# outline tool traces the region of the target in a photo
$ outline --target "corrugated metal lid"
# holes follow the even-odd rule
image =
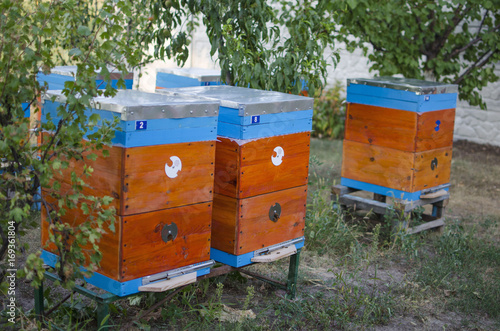
[[[114,97],[97,97],[93,99],[92,104],[95,109],[120,113],[123,121],[152,119],[202,117],[217,116],[219,107],[219,102],[215,100],[210,100],[202,99],[190,96],[168,95],[156,93],[150,93],[133,90],[119,90]],[[43,97],[44,100],[50,100],[54,97],[57,102],[64,103],[66,99],[61,90],[48,90]]]
[[[366,85],[400,90],[413,92],[418,95],[431,94],[458,93],[458,85],[413,79],[392,77],[383,77],[385,76],[371,79],[363,78],[347,79],[347,85],[353,84]]]
[[[156,70],[158,72],[176,75],[196,79],[201,82],[208,82],[219,81],[221,74],[220,70],[211,69],[195,68],[160,68]]]
[[[313,109],[313,105],[314,99],[312,98],[272,91],[267,91],[255,89],[221,85],[223,86],[207,86],[179,88],[157,89],[158,93],[174,95],[188,95],[211,99],[220,101],[221,106],[239,110],[239,116],[248,116],[286,112],[308,110]]]

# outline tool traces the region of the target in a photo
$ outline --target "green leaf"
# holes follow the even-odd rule
[[[86,26],[80,25],[77,29],[77,33],[83,36],[89,36],[91,34],[91,30]]]

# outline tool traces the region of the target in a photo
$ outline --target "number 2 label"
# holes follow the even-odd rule
[[[147,128],[147,121],[136,121],[135,129],[138,130],[146,130]]]

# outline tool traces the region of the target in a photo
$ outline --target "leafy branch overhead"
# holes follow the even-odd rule
[[[382,75],[401,74],[409,78],[434,79],[438,81],[459,84],[459,98],[466,101],[471,105],[487,109],[479,91],[489,83],[496,82],[499,78],[495,71],[496,66],[500,60],[500,1],[480,0],[422,0],[412,1],[342,0],[329,2],[329,10],[337,14],[336,21],[339,25],[337,40],[345,42],[349,50],[353,51],[357,47],[361,47],[372,63],[370,69]]]
[[[211,55],[218,59],[223,81],[228,84],[270,90],[289,92],[296,94],[301,93],[306,84],[310,95],[314,95],[314,90],[322,88],[326,79],[328,65],[336,64],[339,55],[332,51],[334,42],[333,33],[334,25],[330,15],[326,10],[324,2],[302,1],[285,1],[245,0],[241,1],[229,0],[216,1],[212,0],[170,0],[157,4],[153,3],[154,21],[159,30],[154,32],[154,39],[156,55],[174,55],[169,51],[175,51],[180,64],[187,58],[187,50],[184,46],[190,42],[187,37],[192,28],[197,25],[196,18],[200,16],[206,28],[206,32],[211,44]],[[169,26],[175,14],[187,17],[184,21],[178,15],[175,33],[164,31],[163,26]]]

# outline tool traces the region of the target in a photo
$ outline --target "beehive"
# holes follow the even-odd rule
[[[156,83],[156,88],[169,88],[190,87],[203,86],[220,85],[220,70],[196,68],[157,68]]]
[[[215,176],[215,188],[213,218],[211,258],[236,267],[251,264],[252,258],[270,250],[286,246],[302,247],[306,207],[310,138],[310,132],[312,127],[313,99],[289,94],[226,86],[170,89],[158,92],[176,95],[191,95],[221,101],[216,149]]]
[[[386,77],[375,79],[349,79],[347,91],[347,110],[346,115],[341,184],[346,186],[392,197],[410,200],[418,200],[423,190],[428,190],[449,183],[452,152],[453,134],[457,92],[457,86],[417,80]]]
[[[96,107],[86,112],[99,114],[104,118],[119,117],[121,131],[113,140],[113,146],[108,147],[110,157],[99,157],[94,161],[86,161],[94,170],[93,175],[85,182],[90,186],[84,189],[85,194],[114,197],[112,206],[116,208],[115,233],[108,232],[100,242],[103,255],[101,267],[88,282],[121,296],[137,292],[139,287],[155,280],[161,280],[181,268],[188,269],[201,275],[209,272],[208,264],[210,249],[216,131],[217,125],[218,102],[195,99],[190,97],[170,96],[122,89],[114,98],[97,98],[93,101]],[[56,108],[65,100],[58,90],[46,95],[43,107],[43,116],[49,113],[57,120]],[[56,179],[61,182],[61,194],[70,193],[69,171],[65,171],[62,176],[56,175]],[[64,217],[64,221],[82,222],[85,218],[78,210],[70,210]],[[43,255],[47,263],[55,261],[54,247],[47,246]],[[42,243],[46,243],[48,236],[48,223],[43,212]],[[69,168],[81,174],[84,163],[72,161]],[[50,100],[51,96],[56,96],[55,102]]]
[[[45,74],[41,72],[37,75],[37,79],[40,85],[48,84],[48,90],[63,90],[65,81],[74,81],[77,73],[77,66],[57,66],[52,68],[49,74]],[[109,69],[112,86],[117,89],[117,82],[121,77],[124,81],[126,89],[131,89],[133,84],[133,73],[130,73],[122,77],[122,73],[112,69]],[[96,71],[96,85],[98,89],[104,89],[106,86],[103,77],[100,73],[100,71]]]

